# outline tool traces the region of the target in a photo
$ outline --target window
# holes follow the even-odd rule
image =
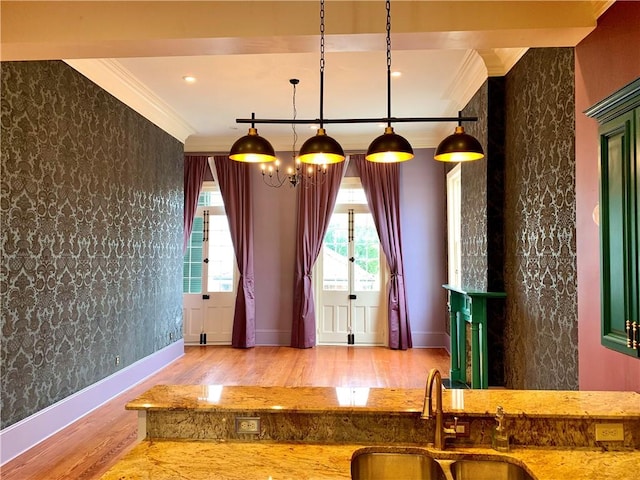
[[[336,202],[336,206],[325,236],[323,246],[323,290],[332,291],[349,291],[349,259],[353,257],[353,267],[352,278],[354,291],[380,291],[380,245],[373,218],[369,212],[365,193],[358,177],[348,177],[343,180]]]
[[[193,228],[184,257],[183,266],[183,294],[193,294],[223,292],[233,292],[235,284],[235,254],[222,198],[217,184],[213,182],[205,182],[198,200],[198,208],[194,219]]]

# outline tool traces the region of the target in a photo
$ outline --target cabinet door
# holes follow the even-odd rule
[[[604,124],[600,127],[601,157],[601,229],[602,321],[602,345],[637,357],[639,350],[633,348],[632,333],[627,331],[627,320],[631,324],[638,321],[638,191],[636,187],[638,171],[636,164],[635,112],[631,111]]]

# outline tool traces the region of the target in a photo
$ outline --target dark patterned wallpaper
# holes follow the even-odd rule
[[[530,49],[506,76],[506,108],[505,271],[507,322],[505,334],[506,386],[521,389],[578,389],[575,205],[574,51],[570,48]]]
[[[479,116],[479,121],[465,126],[466,130],[480,140],[486,151],[486,160],[462,165],[462,236],[463,287],[507,292],[506,301],[491,301],[488,306],[490,383],[521,389],[578,389],[575,217],[574,90],[573,49],[531,49],[505,78],[489,78],[462,113]]]
[[[2,62],[1,67],[1,170],[2,258],[0,274],[0,292],[2,296],[1,393],[2,428],[10,425],[159,350],[182,336],[182,257],[183,145],[62,62]],[[116,366],[115,355],[121,356],[120,364]]]
[[[462,286],[467,289],[476,290],[487,290],[488,257],[487,248],[487,168],[488,154],[484,159],[462,164],[461,171],[461,248]],[[489,127],[486,113],[488,102],[488,83],[486,81],[462,112],[466,116],[477,116],[479,121],[463,123],[466,132],[478,139],[487,154],[488,131]]]
[[[489,78],[467,105],[462,113],[466,116],[478,116],[478,121],[465,125],[465,131],[479,139],[485,151],[484,160],[462,164],[462,249],[463,287],[470,289],[504,292],[503,270],[504,248],[504,224],[503,220],[504,198],[504,78]],[[489,385],[504,385],[504,351],[503,338],[506,312],[504,300],[489,300],[487,304],[489,365]]]

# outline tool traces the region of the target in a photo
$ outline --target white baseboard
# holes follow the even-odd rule
[[[0,431],[0,465],[3,465],[84,416],[113,398],[119,395],[184,355],[184,344],[182,339],[101,380],[30,416]]]

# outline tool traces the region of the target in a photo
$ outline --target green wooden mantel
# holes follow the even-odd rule
[[[448,307],[450,322],[450,355],[451,359],[450,384],[452,388],[469,385],[467,381],[466,323],[471,323],[471,363],[472,377],[470,387],[484,389],[488,388],[488,356],[487,333],[487,298],[506,298],[506,293],[500,292],[472,291],[446,284],[442,285],[448,292]]]

